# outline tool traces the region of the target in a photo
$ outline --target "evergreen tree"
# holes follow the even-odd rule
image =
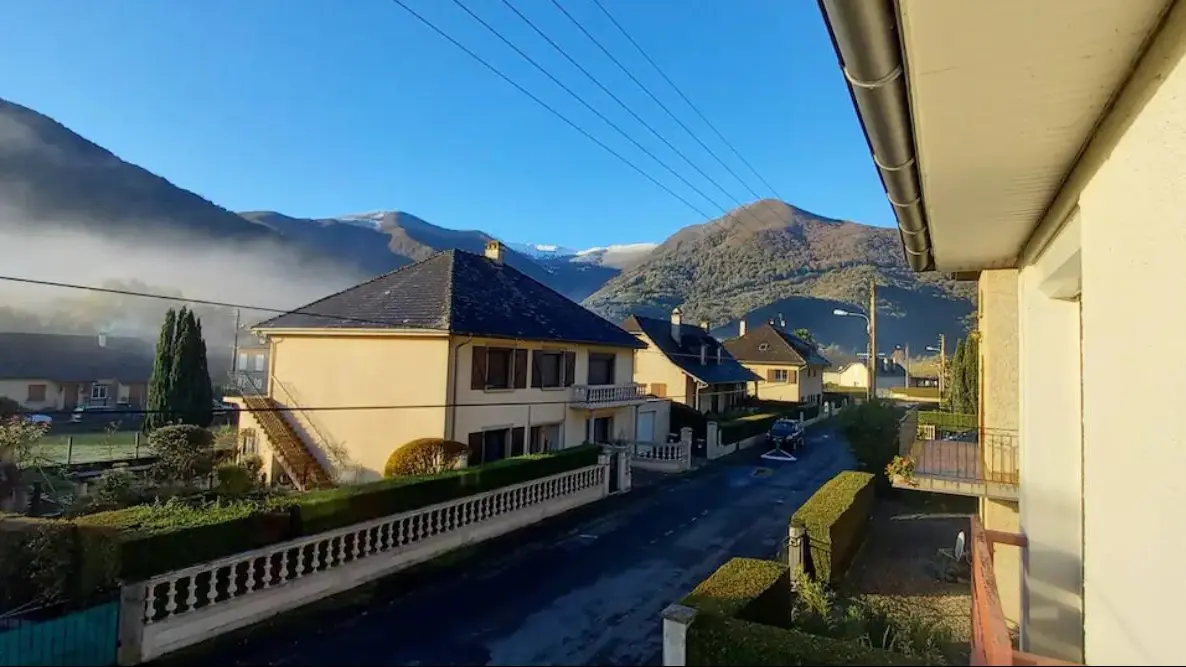
[[[192,423],[197,426],[208,427],[213,420],[213,410],[214,394],[209,372],[207,357],[207,350],[202,331],[201,320],[197,318],[191,309],[190,316],[194,321],[193,326],[196,333],[196,344],[198,355],[194,371],[196,386],[195,419]]]
[[[148,432],[172,422],[171,398],[173,391],[173,358],[174,342],[177,318],[174,310],[170,307],[165,315],[156,349],[153,370],[148,384],[146,400],[148,413],[144,416],[143,431]]]
[[[967,339],[964,350],[963,369],[963,387],[962,392],[964,403],[962,411],[968,414],[978,414],[979,408],[979,364],[978,337],[974,334]]]
[[[191,423],[194,403],[193,389],[195,385],[193,371],[196,358],[196,352],[193,347],[195,336],[189,310],[183,307],[178,314],[173,344],[172,361],[172,390],[170,394],[170,408],[180,423]]]
[[[949,365],[948,377],[946,383],[948,390],[947,402],[949,411],[961,413],[964,402],[963,392],[965,387],[963,379],[964,374],[965,344],[962,339],[957,342],[953,357]]]

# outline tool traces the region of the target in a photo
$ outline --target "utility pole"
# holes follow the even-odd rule
[[[239,370],[237,365],[239,344],[239,333],[241,324],[239,308],[235,308],[235,312],[234,331],[231,370],[233,383],[237,377],[237,371]]]
[[[868,318],[869,352],[868,360],[869,366],[869,376],[868,399],[871,400],[876,396],[876,383],[877,373],[876,366],[878,362],[876,350],[876,286],[875,281],[870,280],[870,298]]]
[[[946,380],[946,358],[945,343],[946,339],[945,334],[939,334],[940,361],[939,392],[940,403],[942,404]]]
[[[906,387],[909,388],[910,386],[910,380],[911,376],[910,371],[910,359],[909,344],[908,342],[904,344],[905,358],[905,373]]]

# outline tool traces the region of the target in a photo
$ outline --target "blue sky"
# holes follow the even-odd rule
[[[509,241],[553,242],[574,247],[661,239],[702,217],[576,132],[388,0],[105,0],[0,2],[8,65],[0,69],[0,95],[49,115],[119,155],[233,210],[274,209],[293,216],[312,217],[385,209],[402,209],[444,227],[481,229]],[[613,15],[786,201],[824,215],[884,226],[893,223],[815,2],[804,0],[600,0]],[[548,0],[508,0],[732,195],[726,197],[592,83],[498,0],[461,0],[647,148],[726,209],[754,198],[608,59]],[[713,218],[722,210],[695,193],[541,74],[450,0],[403,1]],[[634,50],[591,0],[558,0],[760,195],[773,196]]]

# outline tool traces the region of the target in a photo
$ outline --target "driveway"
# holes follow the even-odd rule
[[[789,515],[818,487],[853,461],[836,432],[822,429],[809,433],[806,447],[796,463],[766,462],[759,458],[761,446],[681,476],[653,480],[641,475],[634,491],[590,506],[583,518],[541,526],[515,544],[476,554],[410,590],[382,590],[355,604],[316,612],[314,618],[253,631],[233,645],[206,652],[193,661],[205,664],[365,665],[661,665],[660,613],[732,556],[773,558],[785,535]]]

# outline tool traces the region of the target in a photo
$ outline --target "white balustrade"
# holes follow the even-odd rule
[[[574,402],[593,405],[636,402],[644,400],[646,396],[643,384],[632,384],[618,385],[578,385],[574,387]]]
[[[665,472],[682,472],[688,470],[691,466],[691,444],[683,442],[669,443],[639,443],[632,444],[631,451],[631,465],[636,467],[650,469]]]
[[[607,464],[598,464],[415,510],[242,553],[154,577],[142,584],[144,628],[140,656],[145,661],[317,598],[328,596],[465,544],[487,539],[604,496],[607,490]]]

